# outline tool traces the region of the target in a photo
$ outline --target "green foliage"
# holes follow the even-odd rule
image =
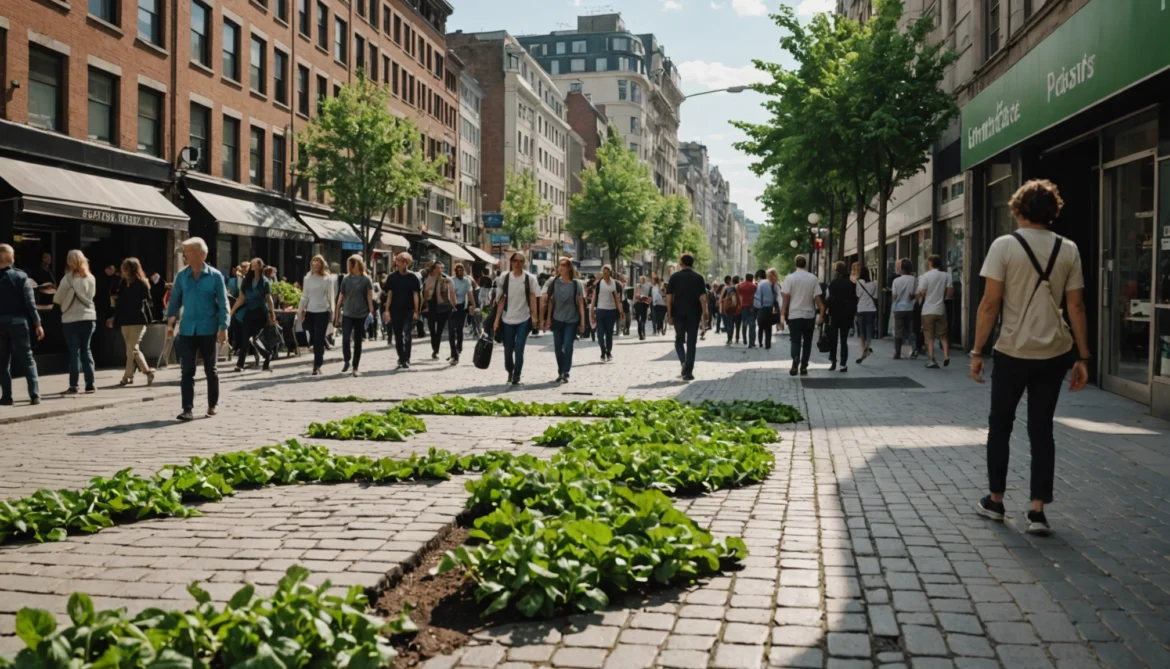
[[[427,158],[420,139],[420,130],[412,120],[392,115],[389,90],[360,76],[355,83],[343,87],[337,97],[327,97],[321,103],[320,112],[298,136],[298,169],[303,178],[309,179],[328,194],[336,218],[349,224],[363,241],[365,258],[370,256],[370,241],[379,238],[386,212],[406,204],[422,195],[428,183],[442,181],[441,169],[446,163],[446,157]]]
[[[312,437],[344,440],[405,441],[406,437],[425,431],[425,422],[396,410],[391,410],[381,414],[365,413],[340,420],[323,423],[311,423],[308,430],[308,436]]]
[[[592,243],[601,244],[608,249],[610,262],[617,266],[624,250],[639,247],[648,237],[648,223],[659,195],[651,178],[649,166],[641,163],[634,152],[625,146],[619,133],[611,125],[605,142],[598,148],[596,164],[581,172],[582,191],[573,196],[570,203],[569,231]]]
[[[285,306],[298,307],[300,303],[302,295],[302,291],[290,283],[282,281],[278,281],[271,285],[272,296],[280,305]]]
[[[735,421],[753,421],[762,420],[768,423],[783,424],[802,421],[803,417],[799,410],[792,406],[767,399],[763,400],[737,400],[728,402],[724,401],[717,402],[708,400],[698,403],[695,407],[714,416]]]
[[[664,272],[667,263],[676,261],[682,246],[684,229],[691,220],[690,204],[686,197],[679,195],[672,195],[665,198],[660,198],[653,209],[650,222],[649,250],[653,252],[656,264],[660,272]]]
[[[372,401],[368,399],[353,395],[348,395],[346,396],[329,396],[322,399],[321,401],[327,403],[368,403]]]
[[[552,203],[542,201],[537,181],[531,170],[516,171],[509,167],[506,176],[505,193],[501,208],[504,220],[501,232],[510,236],[512,246],[518,249],[536,242],[538,238],[537,223],[539,219],[549,215],[552,209]]]
[[[704,230],[701,225],[695,222],[690,222],[685,225],[682,231],[679,246],[679,252],[690,252],[695,258],[694,271],[705,275],[710,269],[710,264],[712,257],[712,252]]]
[[[22,608],[16,616],[16,631],[26,646],[11,663],[0,657],[0,667],[19,669],[65,669],[69,667],[105,667],[129,669],[240,667],[258,668],[343,666],[369,668],[385,666],[396,656],[385,635],[409,628],[400,619],[390,623],[366,612],[368,603],[362,587],[353,585],[344,597],[325,594],[332,585],[327,581],[316,588],[304,583],[310,573],[301,566],[290,567],[270,598],[257,596],[252,585],[243,586],[222,609],[211,602],[210,595],[193,582],[188,588],[197,605],[188,611],[146,610],[130,618],[123,609],[96,611],[88,595],[76,593],[69,598],[68,609],[71,625],[59,629],[53,615],[40,609]]]

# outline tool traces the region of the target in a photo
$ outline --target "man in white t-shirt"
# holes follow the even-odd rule
[[[525,271],[526,259],[523,253],[516,252],[510,257],[511,271],[502,275],[497,281],[497,290],[500,297],[496,310],[494,327],[498,329],[503,324],[503,341],[505,356],[505,367],[508,374],[508,383],[514,386],[519,386],[524,360],[524,350],[529,332],[538,313],[537,304],[540,289],[535,276]]]
[[[976,505],[979,515],[1002,521],[1006,512],[1003,503],[1009,459],[1009,444],[1018,405],[1025,391],[1028,395],[1027,430],[1031,448],[1030,509],[1027,515],[1029,533],[1047,534],[1051,531],[1044,513],[1044,504],[1052,502],[1055,470],[1053,419],[1062,383],[1071,364],[1072,372],[1069,388],[1072,393],[1083,389],[1088,379],[1087,362],[1090,354],[1080,255],[1075,244],[1048,230],[1064,205],[1054,184],[1043,179],[1026,182],[1010,199],[1010,208],[1020,226],[1018,232],[1000,237],[992,243],[980,274],[986,279],[985,293],[979,306],[970,376],[983,384],[983,350],[1002,311],[1002,322],[995,346],[995,368],[992,381],[987,451],[990,493]],[[1059,306],[1064,303],[1072,333]]]
[[[802,254],[795,257],[796,271],[786,277],[780,288],[783,299],[783,316],[789,327],[790,332],[792,364],[790,376],[808,375],[808,367],[816,324],[822,322],[824,313],[824,303],[821,293],[819,281],[816,276],[806,271],[807,259]]]
[[[903,258],[898,263],[899,276],[893,281],[891,288],[892,309],[894,321],[895,351],[893,359],[897,360],[902,358],[902,344],[905,339],[909,339],[911,347],[911,358],[917,358],[916,340],[913,325],[914,308],[917,299],[918,287],[918,279],[913,275],[914,267],[910,260]]]
[[[945,301],[953,296],[953,286],[950,274],[942,271],[942,258],[936,254],[929,257],[929,264],[931,269],[924,274],[919,281],[918,299],[922,304],[921,319],[922,329],[930,361],[925,367],[938,370],[939,366],[935,359],[935,351],[934,342],[935,338],[940,339],[944,355],[943,366],[949,366],[949,343]]]

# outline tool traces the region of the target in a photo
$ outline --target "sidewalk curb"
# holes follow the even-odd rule
[[[54,418],[70,414],[81,413],[105,409],[127,404],[152,402],[161,399],[169,399],[180,395],[179,392],[155,395],[133,399],[128,398],[74,408],[54,410],[30,415],[0,418],[0,425],[7,425],[33,421],[41,419]]]

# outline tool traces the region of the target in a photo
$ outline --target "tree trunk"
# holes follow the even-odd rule
[[[843,259],[846,257],[847,231],[847,224],[849,212],[847,207],[842,207],[840,213],[841,217],[840,224],[840,235],[838,239],[838,253],[840,258]],[[859,261],[862,260],[862,254],[858,253]]]
[[[885,289],[887,282],[888,267],[887,246],[885,242],[886,236],[886,222],[889,195],[882,193],[879,198],[878,223],[879,260],[878,277],[879,288],[878,293],[879,297],[878,306],[879,332],[881,332],[881,323],[887,323],[888,319],[884,317],[885,311],[884,307],[887,300]]]
[[[864,195],[859,195],[855,203],[857,244],[857,251],[859,259],[864,265],[865,243],[865,219],[867,212],[867,204],[864,200]]]

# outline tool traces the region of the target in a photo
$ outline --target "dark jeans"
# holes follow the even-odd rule
[[[503,330],[503,341],[505,356],[505,367],[510,379],[519,380],[522,372],[524,359],[524,351],[531,326],[530,321],[527,320],[517,324],[511,324],[501,321],[501,326]]]
[[[558,374],[567,378],[571,372],[574,346],[579,322],[568,323],[556,320],[552,320],[551,330],[553,335],[554,348],[558,369]]]
[[[0,398],[12,401],[12,369],[23,369],[30,399],[39,398],[39,378],[31,344],[30,328],[27,323],[0,323]]]
[[[194,404],[196,355],[202,355],[205,374],[207,378],[208,407],[217,407],[219,396],[219,381],[217,367],[217,335],[203,335],[183,336],[176,336],[175,348],[180,361],[181,371],[181,398],[184,412],[192,412]]]
[[[365,329],[365,317],[356,317],[342,316],[343,360],[348,365],[351,360],[351,337],[352,339],[352,367],[355,371],[359,368]]]
[[[721,314],[721,320],[723,324],[723,328],[727,335],[727,342],[732,344],[733,337],[736,333],[736,316],[729,314]]]
[[[637,302],[633,305],[635,318],[637,322],[637,330],[639,338],[645,338],[645,329],[650,305],[642,302]]]
[[[255,315],[246,314],[241,325],[241,344],[238,348],[236,367],[242,368],[249,350],[253,347],[251,343],[254,337],[261,333],[269,323],[269,318],[267,312],[262,312]],[[263,368],[267,369],[271,360],[275,358],[276,350],[268,350],[264,357]]]
[[[757,317],[755,307],[744,307],[741,312],[740,319],[744,340],[751,347],[756,346],[756,335]]]
[[[86,385],[90,386],[94,385],[94,363],[90,343],[96,327],[96,321],[79,321],[62,324],[62,329],[67,348],[69,381],[69,388],[78,388],[79,375],[83,372]]]
[[[833,326],[829,328],[830,352],[830,361],[836,363],[839,359],[842,366],[848,366],[848,339],[852,322],[839,326]],[[838,342],[840,350],[840,358],[837,357],[838,349]]]
[[[427,313],[428,326],[430,330],[432,349],[433,354],[437,356],[440,350],[442,335],[451,314],[449,311],[442,312],[437,310],[432,310]]]
[[[775,323],[771,308],[762,308],[758,310],[756,319],[757,321],[759,344],[767,350],[771,349],[772,334]]]
[[[682,372],[683,376],[692,374],[695,362],[698,333],[701,318],[701,314],[680,314],[676,312],[674,316],[675,338],[675,345],[676,353],[682,366]]]
[[[458,307],[451,313],[448,326],[449,328],[449,343],[452,357],[456,359],[460,357],[462,350],[465,324],[468,314],[468,310],[466,306]]]
[[[1016,409],[1026,389],[1028,394],[1027,429],[1032,453],[1031,474],[1031,499],[1052,503],[1055,460],[1055,450],[1053,434],[1053,418],[1064,377],[1072,362],[1070,355],[1038,360],[1015,358],[996,352],[994,356],[987,451],[990,493],[1001,493],[1005,491],[1010,449],[1009,443],[1015,419]]]
[[[392,331],[398,356],[398,363],[409,363],[411,355],[411,345],[413,333],[413,311],[399,313],[391,312],[390,317]]]
[[[618,319],[619,312],[615,309],[596,309],[596,318],[599,332],[597,340],[600,348],[603,355],[611,355],[613,343],[614,329]]]
[[[666,309],[666,305],[653,305],[653,311],[654,327],[656,334],[661,334],[665,332]]]
[[[803,318],[793,319],[789,318],[788,323],[790,333],[792,365],[807,368],[811,354],[816,323],[814,318]]]
[[[313,349],[313,369],[320,369],[323,365],[326,334],[331,316],[331,312],[306,312],[305,317],[304,328]]]

